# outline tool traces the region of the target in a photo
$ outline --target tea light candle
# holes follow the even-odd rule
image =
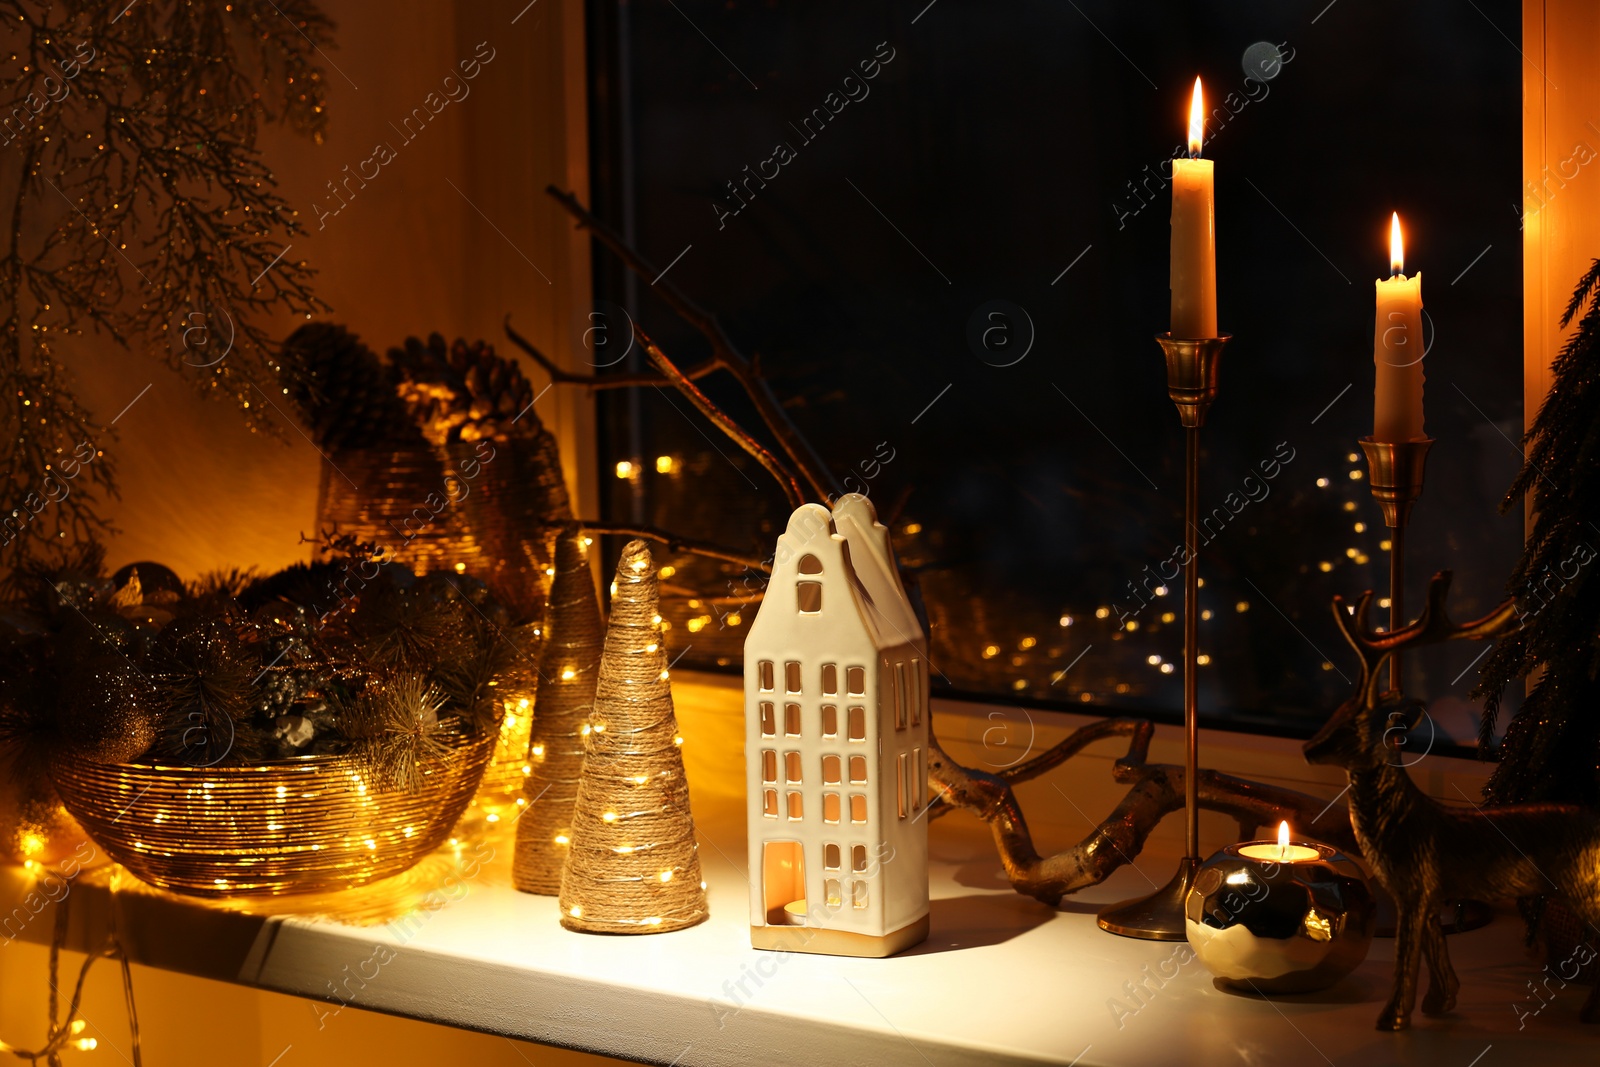
[[[1273,863],[1292,863],[1312,861],[1321,858],[1321,853],[1315,848],[1301,844],[1291,844],[1289,824],[1285,821],[1280,823],[1277,842],[1253,842],[1239,846],[1238,853],[1245,858]]]

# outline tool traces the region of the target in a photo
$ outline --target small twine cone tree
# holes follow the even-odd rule
[[[530,770],[522,786],[527,806],[518,819],[513,864],[513,882],[518,891],[557,896],[571,836],[571,824],[585,753],[583,730],[592,712],[603,641],[603,627],[587,551],[587,539],[579,526],[569,524],[556,536],[554,574],[551,587],[538,666],[535,707],[527,757]]]
[[[618,565],[585,760],[572,822],[571,842],[560,893],[561,924],[571,930],[613,933],[658,933],[692,926],[704,920],[708,913],[667,668],[662,640],[656,568],[645,542],[636,540],[626,545]]]

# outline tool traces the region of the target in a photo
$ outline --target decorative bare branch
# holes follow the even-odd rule
[[[709,542],[681,536],[649,526],[609,524],[585,521],[582,525],[588,533],[624,536],[633,539],[643,539],[658,542],[675,552],[682,552],[732,563],[763,573],[770,573],[770,563]]]
[[[823,502],[830,502],[839,490],[829,470],[806,438],[791,421],[768,384],[758,362],[746,358],[733,343],[717,318],[694,302],[609,227],[587,211],[572,193],[551,185],[545,190],[585,229],[620,258],[628,268],[651,285],[672,310],[709,340],[712,368],[726,370],[739,383],[793,465],[811,489]]]
[[[1167,814],[1185,809],[1184,767],[1146,762],[1154,725],[1145,720],[1118,718],[1083,726],[1045,755],[997,775],[966,768],[949,757],[935,737],[930,736],[929,775],[938,795],[930,805],[930,819],[958,809],[968,811],[988,823],[1009,881],[1016,890],[1054,906],[1063,896],[1100,883],[1140,852],[1150,832]],[[1132,787],[1116,807],[1080,844],[1048,857],[1040,857],[1010,782],[1025,780],[1057,765],[1096,741],[1119,736],[1130,737],[1127,754],[1114,765],[1113,778]],[[1199,783],[1201,807],[1233,816],[1247,836],[1257,827],[1287,820],[1328,842],[1353,851],[1356,847],[1346,808],[1309,795],[1203,769]]]
[[[635,324],[634,331],[652,364],[660,371],[667,383],[673,386],[688,399],[720,430],[762,465],[779,483],[788,498],[791,509],[800,507],[805,501],[805,496],[794,474],[779,460],[718,407],[666,356],[641,327]]]
[[[581,385],[590,389],[611,389],[633,387],[657,387],[669,384],[665,378],[653,372],[644,372],[633,374],[592,375],[576,373],[562,369],[544,353],[514,330],[508,314],[504,321],[504,329],[510,340],[541,367],[554,383]],[[721,368],[714,360],[707,360],[683,371],[684,377],[697,381]]]

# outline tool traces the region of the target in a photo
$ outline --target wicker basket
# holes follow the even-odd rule
[[[363,762],[353,755],[300,757],[252,765],[199,768],[59,761],[51,774],[67,808],[110,856],[143,881],[180,893],[203,896],[259,896],[322,892],[362,885],[409,869],[445,841],[476,790],[498,738],[493,734],[458,738],[450,751],[424,762],[422,787],[414,794],[370,787]]]

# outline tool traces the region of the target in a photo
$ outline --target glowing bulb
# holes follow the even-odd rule
[[[669,671],[664,669],[660,672],[659,679],[663,681],[668,680],[669,676]]]
[[[990,644],[984,647],[982,654],[984,659],[992,658],[998,654],[999,650],[997,645]]]
[[[666,565],[660,568],[659,573],[660,577],[665,578],[669,578],[676,574],[676,568],[671,565]]]
[[[1393,212],[1391,220],[1390,239],[1391,276],[1403,276],[1404,258],[1403,236],[1397,212]]]
[[[616,476],[621,479],[626,479],[632,477],[635,471],[634,465],[630,461],[624,460],[616,463]]]
[[[1211,657],[1207,654],[1201,654],[1197,655],[1196,660],[1197,664],[1202,666],[1209,665],[1211,661]]]
[[[1095,609],[1095,617],[1099,619],[1104,619],[1108,617],[1110,613],[1109,607],[1102,606]]]
[[[1204,109],[1201,79],[1197,77],[1194,84],[1189,115],[1188,130],[1188,149],[1191,157],[1198,157],[1201,153],[1204,125]]]
[[[1249,602],[1241,600],[1235,604],[1235,610],[1239,613],[1243,613],[1249,610]]]
[[[570,839],[566,833],[558,833],[554,838],[554,842],[558,845],[564,846],[570,844]]]
[[[658,473],[669,474],[672,472],[675,466],[675,461],[673,457],[666,455],[656,457],[656,469]]]
[[[1072,626],[1074,623],[1074,618],[1070,615],[1062,615],[1058,621],[1060,626],[1064,628]]]
[[[545,751],[545,747],[542,743],[533,745],[531,752],[534,757],[539,758],[543,758]]]
[[[1357,533],[1361,533],[1365,531],[1367,525],[1363,522],[1358,522],[1354,524],[1354,531]]]
[[[1162,662],[1162,657],[1159,655],[1153,654],[1147,657],[1147,663],[1153,666],[1158,665]]]
[[[81,1034],[87,1025],[86,1021],[81,1019],[77,1019],[72,1022],[70,1029],[70,1033],[74,1035]]]
[[[1169,591],[1168,587],[1164,585],[1160,585],[1154,591],[1155,595],[1164,597],[1168,595]]]
[[[93,1051],[97,1046],[97,1039],[93,1037],[83,1037],[73,1041],[74,1047],[82,1051]]]
[[[595,733],[602,733],[605,731],[606,727],[604,723],[598,723],[600,724],[595,724],[593,728]]]
[[[1320,571],[1324,573],[1331,572],[1333,565],[1330,561],[1321,561],[1318,565]]]
[[[560,676],[562,681],[572,681],[576,676],[576,672],[574,668],[570,667],[563,668]]]
[[[659,880],[664,883],[671,881],[674,872],[668,870],[660,872]]]
[[[734,613],[727,616],[726,619],[727,624],[731,626],[739,626],[742,622],[742,618],[738,613]]]
[[[639,775],[632,778],[632,781],[636,784],[645,784],[648,780],[648,775]]]
[[[1316,481],[1316,485],[1321,488],[1325,488],[1329,486],[1330,482],[1327,477],[1319,477]]]
[[[1175,668],[1172,663],[1162,663],[1160,666],[1160,671],[1164,674],[1170,674],[1174,672]]]
[[[573,905],[569,910],[569,915],[572,917],[577,918],[582,916],[582,908],[578,905]]]
[[[684,741],[683,736],[674,736],[673,742],[675,746],[679,746],[683,745]]]
[[[631,569],[637,572],[642,572],[647,569],[648,565],[647,561],[643,559],[636,559],[631,564]]]
[[[466,564],[463,562],[458,562],[454,564],[454,571],[459,574],[465,573],[466,569]]]
[[[617,814],[614,812],[605,812],[602,816],[603,821],[607,823],[614,823],[617,818]]]
[[[645,920],[648,925],[661,925],[662,921],[661,917],[650,917]]]

